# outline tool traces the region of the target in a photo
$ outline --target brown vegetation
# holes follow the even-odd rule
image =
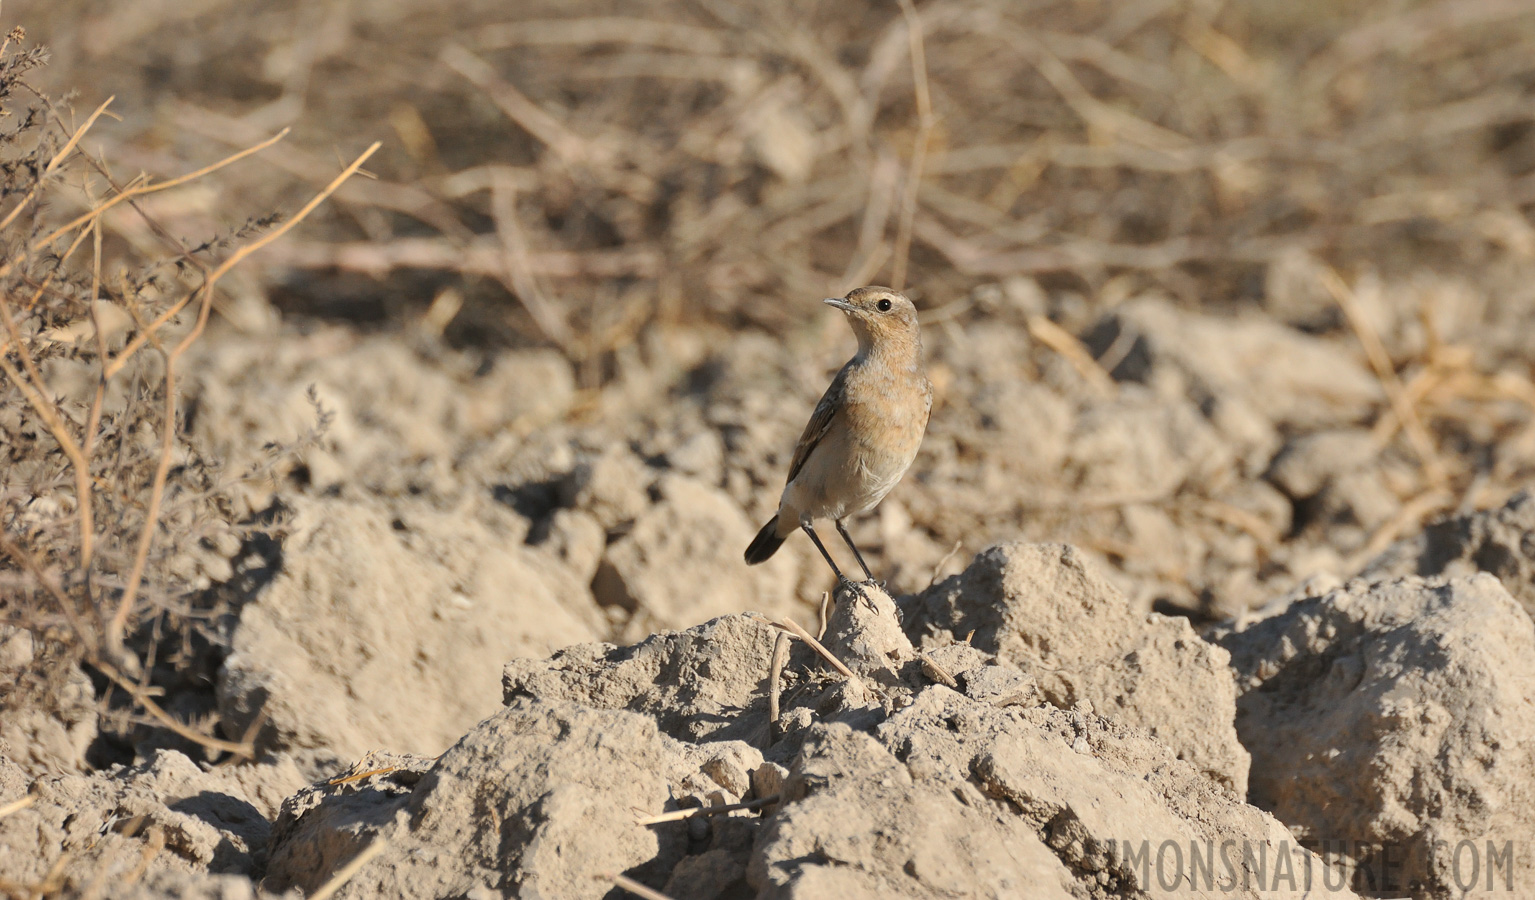
[[[218,467],[185,441],[176,367],[207,326],[219,280],[244,258],[284,234],[361,167],[371,149],[286,222],[259,218],[193,246],[175,237],[138,205],[141,198],[192,183],[277,142],[283,134],[201,169],[163,182],[142,176],[121,184],[105,163],[82,152],[82,141],[111,104],[110,98],[77,126],[67,124],[64,111],[25,78],[45,61],[45,51],[24,48],[25,32],[18,27],[0,48],[0,96],[28,109],[7,134],[3,184],[5,256],[0,265],[0,368],[7,388],[3,413],[6,465],[0,488],[0,546],[7,560],[0,572],[0,623],[32,634],[45,698],[74,663],[84,662],[123,692],[158,725],[217,750],[249,754],[249,747],[193,730],[167,714],[153,698],[148,676],[164,648],[177,640],[160,629],[182,634],[206,611],[194,609],[190,546],[239,540]],[[103,220],[121,205],[138,213],[159,244],[148,254],[105,241]],[[130,649],[128,638],[155,618],[153,639]],[[38,697],[8,690],[7,703]]]

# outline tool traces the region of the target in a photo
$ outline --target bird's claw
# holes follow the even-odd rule
[[[836,593],[840,595],[844,593],[871,604],[866,588],[873,586],[884,592],[886,583],[882,580],[868,579],[861,581],[855,581],[844,575],[839,577],[838,586]]]

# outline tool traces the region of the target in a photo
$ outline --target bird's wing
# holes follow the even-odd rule
[[[829,431],[835,416],[842,403],[848,366],[843,366],[819,401],[796,446],[785,483],[793,482],[815,448]]]

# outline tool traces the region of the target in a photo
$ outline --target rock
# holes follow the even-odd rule
[[[492,528],[497,515],[515,521],[513,514],[486,508],[490,522],[417,504],[345,502],[328,498],[296,499],[294,517],[286,524],[281,568],[274,580],[243,608],[218,687],[221,713],[237,732],[263,714],[262,747],[308,751],[329,758],[356,758],[377,747],[429,754],[439,753],[498,704],[494,673],[509,655],[542,655],[557,647],[595,638],[602,622],[584,587],[546,555],[501,539]]]
[[[507,663],[502,672],[503,702],[510,704],[524,697],[553,702],[570,702],[601,709],[627,709],[647,715],[669,736],[688,741],[739,739],[756,744],[766,729],[765,721],[757,723],[745,712],[766,709],[765,687],[777,632],[773,627],[743,615],[722,617],[685,631],[657,634],[634,646],[618,647],[607,644],[588,644],[569,647],[546,660],[518,659]],[[801,664],[810,657],[808,649],[797,648]]]
[[[554,554],[582,584],[591,584],[607,547],[607,534],[595,517],[579,510],[559,509],[549,518],[549,538],[540,548]]]
[[[554,419],[565,413],[576,399],[576,385],[571,363],[564,355],[552,348],[499,352],[494,358],[489,372],[470,383],[470,390],[464,391],[460,401],[467,407],[460,414],[466,419],[470,432],[487,431],[506,426],[525,431]]]
[[[579,465],[571,475],[575,507],[593,516],[606,532],[611,532],[631,524],[651,506],[648,490],[655,476],[638,456],[624,448],[610,447],[595,457]]]
[[[268,460],[270,446],[291,446],[317,427],[317,411],[310,394],[326,412],[327,423],[317,445],[305,449],[303,463],[307,483],[316,491],[348,486],[387,496],[456,495],[463,479],[453,469],[466,441],[511,429],[524,433],[561,415],[575,399],[574,377],[569,362],[553,351],[516,351],[499,354],[483,375],[478,361],[459,353],[425,354],[421,347],[396,335],[358,335],[342,328],[318,327],[299,335],[288,331],[225,343],[216,353],[195,347],[190,389],[197,409],[194,433],[233,472]],[[252,511],[260,511],[272,498],[253,478],[241,488],[251,494]],[[293,467],[290,460],[279,460],[283,470]]]
[[[1217,317],[1181,309],[1164,300],[1148,296],[1125,302],[1098,323],[1084,340],[1096,356],[1105,356],[1117,343],[1122,349],[1111,373],[1117,380],[1142,382],[1154,387],[1161,396],[1226,398],[1247,405],[1274,425],[1308,429],[1360,421],[1384,399],[1378,381],[1352,353],[1339,345],[1255,316]]]
[[[379,831],[389,826],[410,799],[411,792],[435,761],[429,758],[398,754],[372,753],[331,779],[314,783],[285,800],[273,824],[269,844],[269,862],[262,888],[273,892],[296,888],[310,895],[373,841]]]
[[[1304,500],[1319,495],[1330,482],[1368,468],[1379,455],[1380,447],[1369,431],[1364,429],[1336,429],[1309,433],[1292,440],[1275,456],[1266,478],[1293,500]]]
[[[700,430],[680,441],[666,453],[667,462],[672,469],[683,474],[695,477],[706,483],[714,482],[719,478],[724,466],[724,446],[719,434],[713,430]]]
[[[896,605],[884,590],[872,584],[860,584],[849,590],[839,590],[835,607],[828,619],[827,628],[822,642],[833,655],[855,672],[893,683],[903,665],[915,657],[915,649],[902,628]]]
[[[1266,268],[1263,296],[1265,308],[1278,318],[1294,326],[1313,331],[1321,330],[1336,323],[1342,317],[1336,301],[1327,290],[1324,282],[1326,266],[1305,249],[1291,245],[1278,252]]]
[[[781,793],[785,781],[788,775],[788,770],[779,764],[770,762],[763,762],[750,774],[752,792],[758,799]]]
[[[669,778],[679,759],[681,749],[641,715],[521,699],[477,725],[424,773],[400,811],[377,829],[371,840],[385,842],[379,856],[365,865],[335,895],[340,898],[393,897],[432,898],[479,896],[490,890],[501,896],[599,898],[609,895],[613,872],[663,883],[646,865],[658,863],[668,872],[682,855],[676,831],[636,827],[632,810],[659,812],[667,802]],[[279,883],[312,883],[320,873],[290,870],[275,858],[267,879]],[[383,818],[376,806],[372,819]]]
[[[158,870],[148,874],[140,881],[125,879],[114,883],[107,895],[114,900],[255,900],[276,896],[256,889],[250,880],[244,876]]]
[[[953,785],[953,794],[973,809],[1008,812],[1029,829],[1072,876],[1072,894],[1100,896],[1229,896],[1238,885],[1221,886],[1229,879],[1216,864],[1214,873],[1196,869],[1191,858],[1196,849],[1212,862],[1213,850],[1227,841],[1274,866],[1247,882],[1265,897],[1303,898],[1305,880],[1286,881],[1278,871],[1280,855],[1299,873],[1309,869],[1320,875],[1322,861],[1296,844],[1280,822],[1242,802],[1145,733],[1091,712],[1058,710],[1050,707],[1002,708],[975,702],[936,685],[922,693],[911,706],[892,715],[876,732],[880,743],[904,764],[915,784]],[[1052,880],[1040,879],[1028,885],[1054,890]],[[1234,873],[1238,882],[1245,879],[1240,861]]]
[[[986,444],[992,452],[1006,456],[1016,468],[1042,479],[1056,476],[1066,458],[1073,428],[1075,411],[1066,399],[1038,383],[1015,378],[985,381],[975,395],[970,412],[975,418],[972,440]]]
[[[99,709],[94,689],[88,676],[73,662],[58,664],[50,661],[49,684],[26,699],[11,695],[0,709],[0,746],[7,746],[8,761],[33,776],[87,771],[86,753],[99,731]],[[22,629],[0,625],[0,683],[12,684],[31,675],[31,670],[37,665],[34,635]]]
[[[1504,586],[1531,614],[1535,616],[1535,493],[1525,490],[1517,493],[1500,508],[1452,517],[1429,525],[1422,533],[1395,544],[1367,566],[1360,576],[1371,581],[1381,581],[1405,575],[1461,577],[1483,570],[1497,576]]]
[[[686,627],[723,614],[749,609],[771,612],[784,612],[794,604],[797,569],[792,554],[783,554],[758,567],[741,565],[741,554],[757,530],[725,492],[684,476],[667,475],[658,482],[660,501],[642,511],[626,535],[610,545],[593,585],[598,601],[637,612],[628,634],[635,639],[660,628]]]
[[[1427,581],[1413,577],[1374,586],[1357,580],[1322,597],[1308,599],[1222,638],[1239,675],[1238,730],[1253,755],[1251,798],[1305,837],[1395,846],[1406,884],[1419,884],[1422,897],[1460,896],[1466,873],[1455,870],[1451,852],[1463,840],[1475,842],[1483,868],[1491,864],[1485,848],[1514,840],[1518,858],[1507,860],[1515,884],[1535,883],[1527,837],[1535,827],[1535,624],[1495,578],[1481,574],[1463,579]]]
[[[275,831],[267,887],[321,884],[365,845],[383,848],[341,890],[342,897],[605,896],[612,884],[594,876],[623,873],[677,897],[1051,897],[1171,896],[1187,876],[1197,896],[1230,895],[1211,848],[1229,845],[1263,857],[1264,864],[1236,859],[1231,874],[1249,882],[1241,897],[1302,896],[1268,861],[1284,858],[1291,871],[1316,871],[1321,862],[1297,846],[1277,820],[1248,805],[1145,731],[1096,713],[1085,698],[1068,711],[1044,705],[1032,676],[979,647],[955,641],[917,653],[893,626],[895,609],[884,592],[868,585],[862,599],[843,593],[830,639],[869,673],[855,685],[797,645],[783,674],[783,714],[776,729],[767,727],[766,681],[776,630],[748,615],[727,616],[624,649],[594,643],[570,648],[545,661],[515,660],[504,669],[507,709],[481,723],[410,785],[372,782],[364,761],[355,786],[319,785],[289,803]],[[758,808],[637,826],[628,815],[777,795],[777,802]],[[1193,867],[1194,853],[1203,853],[1208,873]],[[1178,853],[1173,871],[1159,855]]]
[[[740,798],[745,797],[751,789],[750,774],[764,764],[760,752],[748,745],[738,741],[714,743],[709,748],[709,756],[699,769],[718,785]]]
[[[240,777],[231,777],[238,768],[266,769],[260,773],[244,773],[245,782],[264,782],[285,793],[297,787],[296,769],[253,766],[205,771],[179,752],[161,750],[139,765],[111,769],[89,775],[63,775],[40,778],[31,785],[32,804],[0,819],[0,868],[7,880],[22,884],[40,884],[62,855],[69,855],[64,884],[79,890],[97,879],[109,884],[148,862],[147,873],[168,872],[249,875],[265,864],[270,824],[265,811],[252,802]]]
[[[1030,824],[976,795],[973,802],[946,782],[919,780],[873,737],[836,724],[813,728],[783,787],[785,801],[764,829],[750,863],[749,879],[759,898],[1009,896],[1070,899],[1073,875],[1038,838]]]
[[[1143,388],[1133,385],[1124,387],[1117,398],[1085,407],[1077,416],[1060,476],[1068,484],[1091,495],[1126,502],[1135,497],[1148,501],[1176,495],[1187,485],[1211,486],[1229,479],[1238,464],[1230,446],[1220,437],[1192,403],[1181,397],[1160,401]]]
[[[0,807],[24,796],[33,780],[24,769],[10,758],[12,750],[8,744],[0,740]]]
[[[1235,695],[1225,651],[1198,638],[1184,618],[1133,614],[1122,595],[1068,545],[1010,544],[983,551],[966,571],[904,602],[907,632],[924,636],[924,645],[951,642],[975,633],[970,643],[1033,676],[1047,699],[1065,709],[1085,698],[1101,713],[1148,730],[1184,758],[1242,796],[1246,790],[1249,758],[1234,731]]]
[[[1377,440],[1365,429],[1333,429],[1292,437],[1270,465],[1265,477],[1289,497],[1297,513],[1291,529],[1326,538],[1328,549],[1348,552],[1362,547],[1371,534],[1400,510],[1401,502],[1391,485],[1414,482],[1415,476],[1397,458],[1384,454]],[[1315,571],[1292,565],[1292,571],[1310,575]]]

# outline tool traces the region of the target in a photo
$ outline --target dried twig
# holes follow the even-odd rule
[[[1111,375],[1100,366],[1083,344],[1074,336],[1043,316],[1033,316],[1028,319],[1029,332],[1034,338],[1062,355],[1094,390],[1103,395],[1112,396],[1116,391],[1116,385]]]
[[[388,845],[388,841],[380,836],[374,838],[372,842],[349,861],[308,898],[308,900],[328,900],[365,866],[384,851]]]
[[[596,160],[598,154],[588,141],[575,133],[528,98],[514,86],[500,78],[494,69],[480,57],[460,46],[450,44],[441,51],[440,59],[448,67],[485,93],[512,121],[548,147],[566,164],[578,166]]]
[[[536,45],[555,45],[584,46],[602,43],[629,43],[699,53],[720,54],[728,47],[729,35],[720,31],[672,21],[661,21],[636,17],[600,16],[582,16],[577,18],[521,20],[490,25],[477,31],[474,44],[483,50]]]
[[[782,673],[788,661],[790,638],[786,632],[780,632],[776,635],[770,663],[768,698],[769,704],[769,724],[770,736],[776,734],[780,713],[780,699],[782,687]]]
[[[937,583],[943,568],[963,547],[963,540],[956,540],[950,550],[945,553],[934,566],[930,578],[928,587],[931,587]]]
[[[456,210],[425,187],[373,178],[352,179],[338,190],[335,196],[341,202],[376,207],[409,216],[439,231],[454,241],[469,240],[473,235],[461,221]],[[243,120],[184,103],[176,103],[176,119],[193,132],[224,144],[237,146],[257,140],[264,130]],[[283,143],[262,154],[262,159],[275,168],[310,182],[323,184],[331,180],[337,164],[336,160]],[[442,190],[443,195],[456,196],[449,191]]]
[[[88,647],[95,644],[95,623],[88,623],[83,619],[74,599],[67,594],[54,572],[48,571],[34,555],[23,548],[0,530],[0,549],[33,577],[54,600],[73,631]]]
[[[1441,488],[1447,483],[1447,473],[1430,436],[1409,400],[1384,346],[1359,307],[1354,292],[1330,266],[1320,272],[1323,284],[1344,312],[1384,390],[1394,412],[1407,434],[1412,447],[1422,463],[1427,479],[1432,487]]]
[[[30,794],[0,806],[0,819],[2,819],[27,808],[33,805],[36,800],[36,796]]]
[[[516,204],[516,187],[510,181],[499,179],[494,184],[491,194],[492,213],[503,248],[503,278],[507,288],[521,303],[547,338],[560,347],[569,349],[571,335],[568,327],[540,286],[532,269],[530,249],[518,220]]]
[[[352,782],[383,774],[387,774],[398,770],[399,766],[389,766],[370,770],[359,773],[333,778],[327,781],[326,785],[335,786]]]
[[[619,888],[635,895],[645,900],[673,900],[669,896],[622,874],[593,876],[599,880],[609,881]]]
[[[268,256],[275,264],[297,268],[355,271],[378,277],[399,269],[420,269],[450,271],[472,276],[502,277],[505,273],[504,246],[497,240],[479,239],[462,246],[441,238],[401,238],[388,241],[327,244],[319,242],[283,245]],[[633,247],[610,251],[530,251],[526,258],[526,270],[530,275],[559,278],[653,278],[661,272],[661,256],[651,248]]]
[[[857,247],[835,289],[839,296],[856,287],[867,284],[890,257],[891,251],[883,239],[894,200],[895,187],[899,176],[899,164],[892,154],[882,153],[876,159],[867,183],[868,197],[860,230]]]
[[[91,665],[104,674],[115,684],[124,691],[157,722],[177,735],[211,750],[226,752],[240,758],[250,759],[255,757],[254,748],[248,737],[246,741],[237,743],[216,738],[193,729],[178,721],[161,707],[150,695],[148,689],[126,676],[109,660],[94,655],[90,659]]]
[[[104,101],[73,134],[63,148],[56,153],[27,193],[5,218],[0,218],[0,231],[11,225],[24,209],[34,200],[45,183],[46,177],[54,172],[76,147],[85,134],[114,100],[115,95]]]
[[[917,656],[924,672],[935,681],[952,689],[958,689],[959,685],[956,678],[924,651],[918,651]]]
[[[930,140],[936,121],[931,102],[923,35],[923,27],[912,0],[899,0],[902,13],[906,20],[915,96],[919,122],[912,153],[912,160],[907,172],[902,200],[900,221],[895,245],[891,285],[896,290],[904,290],[910,247],[919,191]]]
[[[154,339],[157,328],[194,297],[201,297],[195,326],[165,358],[165,420],[163,424],[161,456],[155,472],[145,519],[133,565],[115,614],[108,624],[106,637],[109,650],[120,648],[125,626],[141,583],[155,529],[166,480],[172,460],[172,446],[176,422],[175,362],[201,334],[206,325],[212,302],[213,290],[219,279],[248,256],[281,237],[303,220],[361,168],[382,144],[375,142],[360,155],[329,184],[282,225],[239,249],[212,271],[200,287],[155,320],[135,341]],[[130,353],[133,345],[132,340],[113,362],[120,366]],[[108,366],[103,377],[110,377],[115,367]]]
[[[147,183],[130,187],[46,235],[30,242],[29,249],[35,251],[47,246],[60,237],[98,218],[115,206],[141,196],[166,190],[198,180],[216,171],[261,151],[286,137],[290,129],[283,129],[277,135],[196,171],[163,182]],[[0,265],[0,277],[8,275],[18,259],[12,259]]]
[[[810,646],[835,669],[851,681],[861,683],[860,679],[817,640],[791,618],[786,616],[777,625],[788,630]]]

